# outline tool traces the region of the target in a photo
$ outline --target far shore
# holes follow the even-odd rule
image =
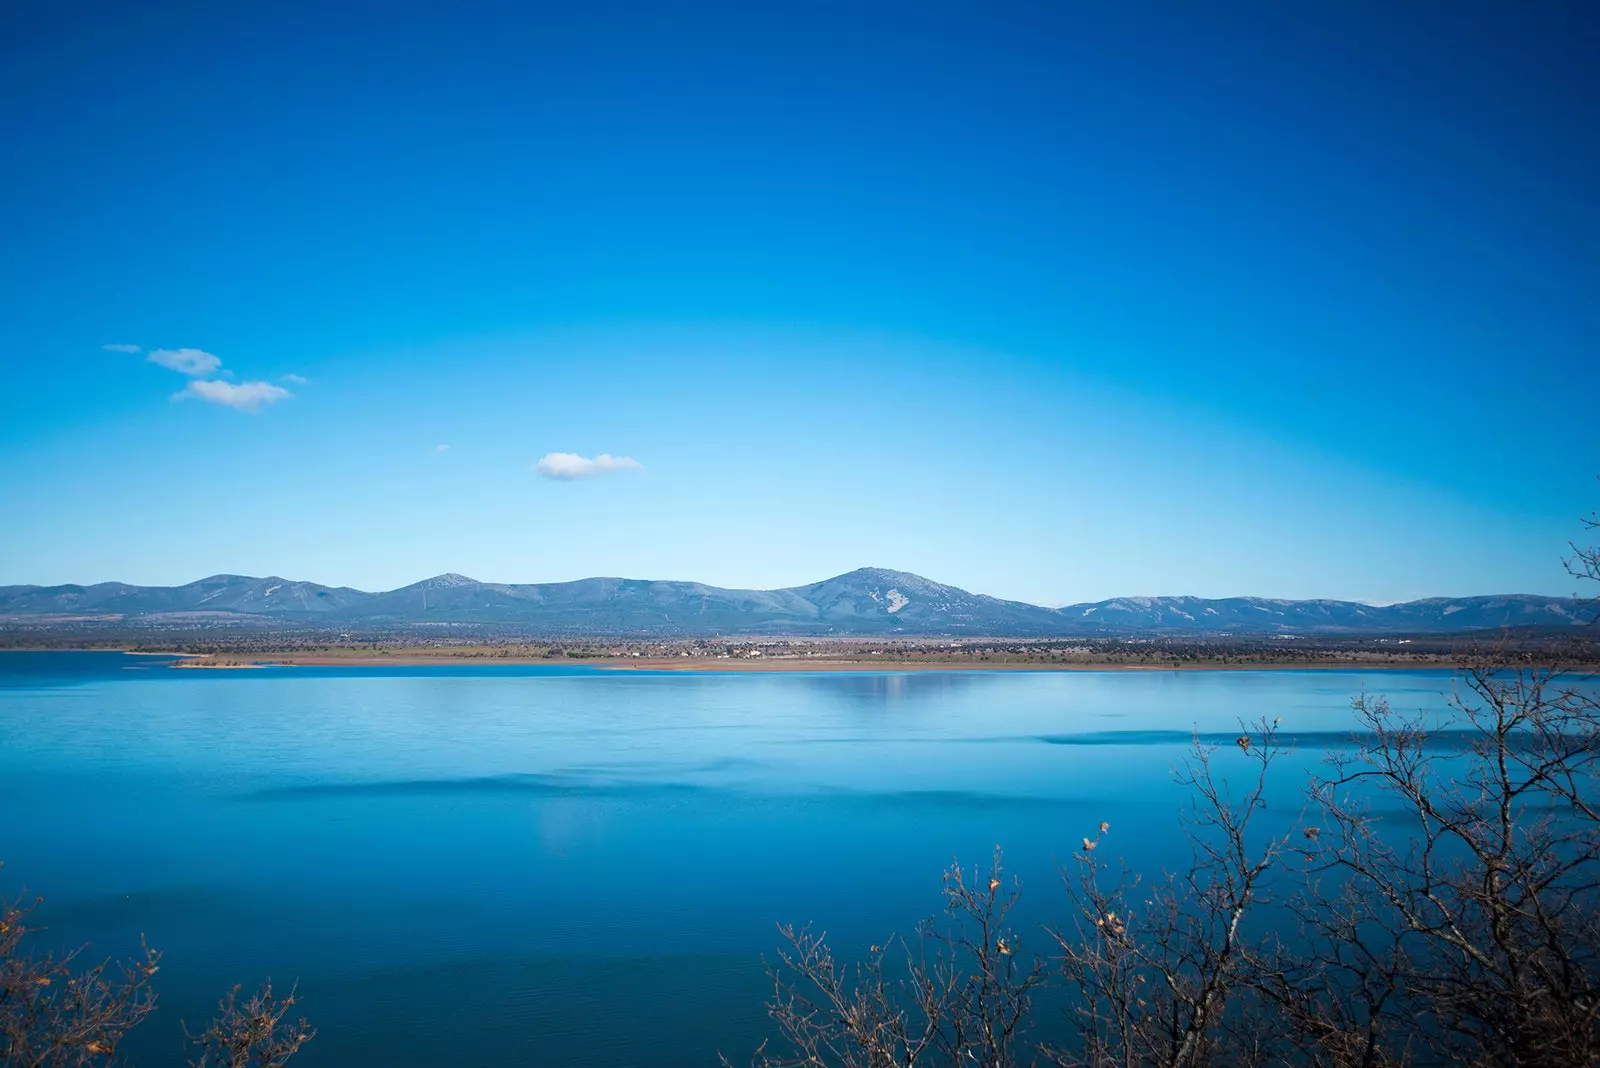
[[[855,660],[815,658],[569,658],[470,656],[414,653],[334,655],[296,654],[251,656],[167,653],[162,655],[182,657],[172,667],[189,670],[230,670],[277,666],[292,667],[474,665],[578,665],[613,671],[664,671],[694,673],[942,672],[1181,671],[1406,670],[1450,668],[1457,665],[1448,659],[1424,660],[1257,661],[1230,663],[1217,660],[1136,663],[1101,660],[1055,661],[911,660],[888,657]]]
[[[1397,669],[1452,667],[1453,663],[1439,662],[1350,661],[1346,662],[1269,662],[1225,663],[1218,661],[1167,663],[1133,663],[1106,661],[1056,662],[980,661],[911,661],[886,658],[871,661],[804,659],[780,660],[700,660],[688,663],[667,659],[639,659],[597,661],[599,666],[614,670],[651,670],[701,672],[772,672],[857,671],[862,672],[885,671],[1183,671]]]

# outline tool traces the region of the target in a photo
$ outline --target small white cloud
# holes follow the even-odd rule
[[[451,448],[450,444],[439,444],[434,447],[433,453],[437,455],[442,455],[450,452]]]
[[[202,350],[185,348],[177,350],[156,350],[151,352],[147,358],[151,362],[175,371],[197,377],[210,374],[222,365],[220,358]]]
[[[143,351],[141,346],[132,344],[107,344],[102,346],[103,351],[130,354],[136,354]]]
[[[539,460],[534,467],[535,472],[545,478],[564,481],[595,477],[623,470],[643,470],[643,465],[630,457],[614,457],[608,454],[601,454],[591,459],[573,453],[550,453]]]
[[[280,381],[295,385],[304,385],[309,381],[304,377],[297,374],[290,373],[280,376]]]
[[[246,411],[253,411],[263,405],[277,402],[293,396],[288,390],[274,384],[262,381],[248,381],[237,384],[215,380],[196,380],[189,383],[186,389],[174,395],[174,399],[197,397],[208,402]]]

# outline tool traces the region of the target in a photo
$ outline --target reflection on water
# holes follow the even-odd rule
[[[802,676],[807,687],[839,700],[853,700],[868,704],[919,699],[1004,683],[997,678],[1000,672],[956,672],[912,671],[896,673],[869,673],[847,672],[821,673]]]
[[[776,921],[817,921],[845,947],[879,941],[937,907],[938,875],[954,855],[976,861],[1000,843],[1026,887],[1024,921],[1042,921],[1059,900],[1057,865],[1103,819],[1113,826],[1107,846],[1144,871],[1181,861],[1173,771],[1194,735],[1229,743],[1242,720],[1279,717],[1294,748],[1268,818],[1291,819],[1303,769],[1350,739],[1352,695],[1383,691],[1398,708],[1439,708],[1448,675],[1308,672],[664,674],[518,666],[177,671],[117,654],[0,654],[0,793],[6,890],[23,881],[49,898],[42,918],[62,945],[92,938],[99,953],[124,952],[142,933],[165,952],[163,1007],[129,1050],[144,1063],[170,1062],[180,1019],[198,1020],[233,982],[296,978],[321,1035],[297,1065],[369,1063],[379,1035],[385,1063],[709,1064],[720,1049],[738,1061],[765,1029],[760,955],[773,947]]]

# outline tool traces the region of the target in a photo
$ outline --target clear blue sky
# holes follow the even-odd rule
[[[0,13],[0,582],[182,582],[224,570],[384,589],[449,569],[493,581],[544,581],[607,574],[765,587],[802,583],[863,565],[896,567],[983,592],[1046,603],[1155,592],[1396,599],[1482,592],[1573,592],[1559,558],[1600,496],[1600,138],[1600,14],[1588,3],[1263,3],[819,4],[5,4]]]

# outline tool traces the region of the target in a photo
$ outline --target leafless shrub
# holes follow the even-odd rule
[[[1073,1041],[1045,1050],[1052,1063],[1067,1066],[1253,1064],[1271,1063],[1278,1051],[1275,1036],[1241,1015],[1241,1007],[1253,1001],[1258,956],[1248,949],[1244,927],[1248,917],[1266,898],[1268,876],[1279,866],[1287,838],[1254,834],[1251,823],[1264,807],[1268,772],[1279,752],[1274,721],[1242,733],[1234,744],[1249,768],[1242,790],[1233,788],[1216,769],[1217,747],[1197,742],[1179,779],[1194,790],[1194,801],[1183,817],[1193,856],[1188,871],[1153,882],[1145,891],[1143,881],[1120,867],[1114,880],[1108,878],[1112,866],[1096,857],[1111,828],[1106,823],[1084,840],[1069,878],[1070,921],[1054,933],[1061,955],[1061,971],[1072,999]]]
[[[36,903],[19,899],[0,903],[0,1065],[21,1067],[110,1065],[124,1035],[154,1010],[156,998],[150,983],[158,968],[159,954],[145,946],[140,956],[117,966],[106,960],[84,965],[82,949],[62,955],[25,956],[22,942],[31,929],[26,922]]]
[[[127,1033],[156,1009],[156,995],[151,982],[159,969],[160,954],[144,945],[139,956],[115,966],[109,960],[85,964],[83,949],[60,955],[28,956],[23,939],[34,930],[26,922],[38,899],[0,902],[0,1068],[84,1068],[118,1063],[117,1050]],[[221,1004],[221,1015],[201,1036],[191,1036],[203,1052],[192,1064],[209,1068],[280,1068],[316,1033],[302,1020],[290,1027],[281,1020],[296,998],[274,999],[270,983],[243,1005],[236,1004],[237,987]]]
[[[1342,941],[1363,950],[1382,938],[1384,959],[1394,963],[1388,1024],[1435,1058],[1465,1064],[1577,1066],[1600,1063],[1600,830],[1596,778],[1600,749],[1600,707],[1593,689],[1551,667],[1527,666],[1509,669],[1470,669],[1443,725],[1397,714],[1384,699],[1359,698],[1355,709],[1371,740],[1352,755],[1330,759],[1330,771],[1311,787],[1322,825],[1321,850],[1306,850],[1310,872],[1337,880],[1344,901],[1364,922],[1344,929]],[[1467,753],[1442,752],[1429,745],[1430,730],[1466,726],[1474,739]],[[1374,801],[1398,806],[1398,813],[1379,814]]]
[[[943,876],[944,917],[923,923],[911,944],[892,939],[883,946],[872,946],[865,960],[852,966],[839,963],[823,936],[807,928],[781,927],[785,944],[770,972],[775,988],[768,1010],[779,1031],[781,1050],[759,1049],[753,1062],[763,1068],[885,1068],[896,1066],[1012,1065],[1027,1048],[1024,1032],[1030,1020],[1032,993],[1044,976],[1045,962],[1039,956],[1025,954],[1018,934],[1007,926],[1007,917],[1019,897],[1016,883],[1005,880],[998,849],[987,874],[953,865]]]
[[[1600,545],[1584,547],[1574,543],[1570,546],[1575,555],[1565,563],[1570,574],[1582,580],[1600,582]],[[1595,512],[1581,519],[1583,526],[1590,531],[1600,531],[1600,512]]]
[[[189,1035],[191,1043],[200,1049],[199,1057],[190,1061],[192,1068],[280,1068],[316,1035],[304,1017],[285,1024],[284,1018],[297,1001],[293,989],[287,997],[276,998],[270,980],[241,1005],[237,998],[242,987],[234,986],[219,1004],[219,1014],[207,1030],[198,1035]]]

